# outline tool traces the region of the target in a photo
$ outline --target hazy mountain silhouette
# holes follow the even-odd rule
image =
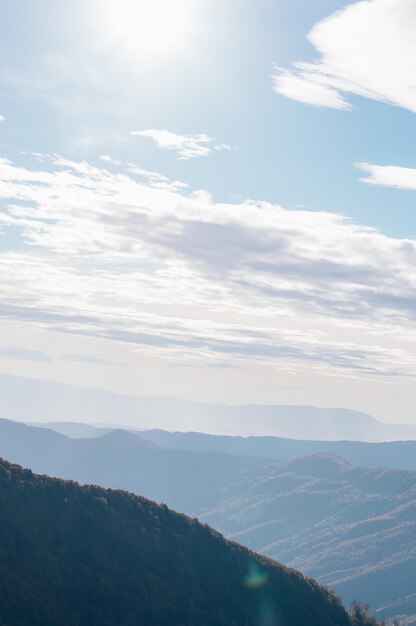
[[[109,423],[143,429],[162,428],[169,430],[194,430],[213,433],[241,435],[271,435],[304,439],[318,439],[335,440],[343,439],[373,441],[416,439],[416,425],[392,425],[379,422],[365,413],[341,408],[320,408],[304,406],[284,406],[262,405],[231,406],[220,404],[206,404],[187,401],[171,397],[121,395],[101,390],[74,386],[56,382],[35,380],[0,374],[0,395],[2,402],[0,417],[25,421],[71,421]]]
[[[72,438],[78,439],[79,438],[96,438],[118,429],[120,429],[119,426],[112,426],[104,427],[78,422],[37,422],[29,421],[28,425],[39,427],[48,428]],[[139,433],[143,431],[133,431]]]
[[[213,435],[194,432],[172,432],[156,429],[139,433],[141,438],[145,439],[165,448],[179,450],[189,450],[203,452],[219,452],[231,454],[265,457],[276,460],[281,460],[297,456],[325,452],[341,456],[351,463],[359,465],[408,469],[416,469],[416,441],[404,441],[375,443],[348,441],[322,441],[300,440],[272,437],[244,437]]]
[[[38,472],[88,483],[96,483],[108,487],[126,489],[186,511],[199,502],[206,502],[209,493],[231,480],[243,471],[266,463],[266,460],[255,457],[231,455],[213,452],[201,453],[186,451],[165,450],[126,431],[118,430],[93,439],[71,439],[50,429],[34,427],[7,420],[0,420],[0,456]]]
[[[312,580],[228,541],[208,527],[159,505],[132,494],[48,478],[0,460],[0,623],[4,626],[132,626],[138,624],[149,626],[260,626],[266,625],[305,626],[356,626],[369,622],[357,614],[355,619],[346,612],[335,596]]]

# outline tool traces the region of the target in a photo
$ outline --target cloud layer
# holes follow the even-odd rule
[[[309,34],[308,39],[318,52],[320,58],[314,62],[297,62],[289,69],[277,68],[273,76],[273,84],[275,91],[295,100],[312,105],[338,109],[352,108],[347,95],[355,95],[390,103],[416,112],[416,84],[414,78],[416,74],[416,3],[412,0],[363,0],[351,4],[315,25]]]
[[[20,167],[5,159],[0,160],[0,199],[6,204],[0,218],[3,235],[18,233],[18,245],[1,253],[0,316],[65,332],[123,342],[164,359],[168,363],[198,362],[218,367],[256,361],[291,370],[302,367],[330,376],[339,371],[346,376],[408,377],[416,375],[416,360],[414,356],[416,309],[416,244],[413,240],[395,239],[331,213],[286,210],[265,202],[215,203],[206,191],[191,192],[178,182],[171,182],[159,174],[106,158],[113,169],[60,158],[37,155],[38,166]]]
[[[205,134],[189,135],[180,135],[167,130],[155,129],[147,129],[149,130],[131,131],[131,135],[140,137],[144,137],[152,139],[158,147],[162,149],[177,152],[179,160],[186,160],[210,155],[213,150],[219,151],[232,149],[230,145],[217,143],[213,138]]]

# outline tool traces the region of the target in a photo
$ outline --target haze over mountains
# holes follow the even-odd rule
[[[210,433],[241,435],[271,435],[298,439],[380,441],[416,439],[416,425],[387,424],[379,422],[367,414],[347,409],[298,406],[251,405],[241,406],[196,403],[171,397],[143,396],[129,396],[96,389],[0,374],[0,392],[2,400],[0,417],[25,421],[73,421],[118,424],[140,429],[163,428],[170,430],[195,430]]]
[[[79,481],[83,483],[96,483],[108,487],[125,489],[167,504],[181,511],[191,511],[200,502],[205,502],[203,494],[219,488],[242,472],[265,463],[264,459],[253,457],[229,455],[215,452],[201,453],[189,451],[176,451],[161,448],[125,431],[117,430],[98,438],[90,439],[72,439],[48,429],[30,427],[24,424],[0,420],[0,456],[29,468],[36,472]]]
[[[355,467],[333,454],[323,453],[279,461],[266,453],[284,449],[284,440],[269,438],[214,437],[196,433],[168,433],[153,431],[136,434],[118,430],[90,439],[72,439],[46,428],[37,428],[0,419],[0,455],[38,471],[85,482],[126,489],[146,496],[206,521],[240,542],[302,570],[335,588],[348,605],[354,597],[368,601],[378,617],[406,616],[407,624],[416,623],[416,599],[413,586],[416,567],[416,471]],[[361,444],[346,441],[353,451],[355,446],[376,451],[373,458],[382,457],[383,449],[394,448],[391,459],[400,457],[400,442],[381,444]],[[341,442],[292,442],[289,454],[295,445],[332,446]],[[408,450],[408,460],[416,466],[416,455]],[[179,449],[183,442],[191,443],[195,449]],[[416,442],[403,442],[404,447],[412,446],[415,452]],[[70,430],[74,425],[62,425]],[[147,435],[154,441],[144,440]]]
[[[166,449],[199,452],[210,452],[259,457],[275,460],[281,460],[293,457],[323,452],[337,455],[342,457],[353,464],[374,467],[387,467],[407,469],[416,469],[416,440],[374,443],[350,441],[300,440],[275,437],[242,437],[219,435],[213,435],[195,432],[173,432],[157,429],[143,431],[129,430],[128,432],[138,435],[141,439]],[[114,431],[112,427],[96,427],[88,424],[69,422],[50,422],[43,424],[28,424],[38,427],[48,428],[72,438],[96,438]]]

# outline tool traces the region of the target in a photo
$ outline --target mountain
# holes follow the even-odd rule
[[[208,527],[145,499],[122,491],[113,491],[35,475],[30,471],[0,459],[0,625],[6,626],[130,626],[141,624],[148,626],[217,626],[271,625],[302,626],[350,626],[366,623],[364,618],[350,616],[332,594],[312,580],[225,539]]]
[[[115,424],[141,429],[157,428],[201,431],[211,433],[242,435],[268,435],[304,439],[380,441],[416,439],[416,425],[396,425],[382,423],[362,412],[339,408],[322,408],[303,406],[250,405],[240,406],[191,402],[171,397],[145,396],[130,396],[94,389],[0,374],[0,396],[2,400],[0,417],[17,420],[38,422],[69,421]]]
[[[368,599],[378,615],[405,615],[410,619],[416,612],[414,592],[416,527],[415,504],[416,472],[382,468],[359,468],[331,454],[320,454],[276,462],[270,459],[239,454],[241,439],[232,437],[206,438],[191,433],[191,440],[201,443],[223,441],[235,454],[213,451],[175,450],[164,449],[131,433],[119,430],[91,439],[72,439],[51,430],[0,419],[0,455],[42,473],[129,490],[146,496],[208,522],[222,532],[248,546],[303,570],[336,590],[348,604],[356,597]]]
[[[376,616],[392,618],[405,616],[408,624],[416,624],[416,595],[415,591],[416,563],[416,472],[381,468],[372,469],[353,466],[336,456],[322,454],[293,459],[250,471],[233,484],[226,485],[217,496],[217,503],[207,505],[205,512],[199,511],[199,518],[217,528],[227,536],[253,549],[299,569],[334,589],[347,604],[365,591],[365,597]]]
[[[416,469],[416,441],[404,441],[375,443],[348,441],[297,440],[274,437],[246,437],[215,435],[193,432],[172,432],[156,429],[145,431],[138,431],[127,429],[130,433],[139,435],[141,439],[151,442],[162,448],[174,450],[185,450],[197,452],[215,452],[234,455],[261,457],[276,460],[324,452],[337,455],[356,465],[363,465],[371,467],[386,467],[406,469]],[[50,422],[43,424],[35,424],[41,428],[48,428],[72,438],[96,438],[115,430],[110,428],[100,428],[87,424],[67,422]]]
[[[274,437],[245,437],[212,435],[204,433],[190,432],[172,432],[156,429],[140,432],[140,437],[156,444],[161,447],[174,450],[186,450],[198,452],[214,452],[261,457],[278,460],[324,452],[341,456],[353,464],[359,465],[408,469],[416,469],[416,441],[405,441],[374,443],[347,441],[318,441],[289,439]]]
[[[75,480],[84,483],[95,483],[108,487],[127,489],[184,511],[208,501],[209,494],[229,482],[242,472],[267,463],[267,460],[252,456],[243,456],[212,452],[202,453],[187,451],[161,449],[154,444],[126,431],[116,430],[97,438],[83,439],[72,439],[54,431],[7,420],[0,420],[0,455],[13,462],[21,464],[37,472]]]
[[[109,433],[120,428],[116,426],[105,427],[93,426],[93,425],[80,422],[28,422],[29,425],[41,428],[48,428],[72,438],[78,439],[79,438],[95,438]]]

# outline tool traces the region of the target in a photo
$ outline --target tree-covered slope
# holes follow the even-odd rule
[[[212,525],[231,538],[300,570],[335,589],[348,605],[356,597],[363,596],[377,616],[390,618],[406,616],[410,623],[416,624],[416,471],[355,467],[338,457],[322,454],[288,460],[248,472],[233,484],[226,485],[217,496],[217,503],[208,505],[205,513],[197,512],[200,518]]]
[[[226,540],[210,528],[160,505],[131,494],[36,475],[0,459],[0,626],[186,626],[252,626],[350,626],[364,622],[359,616],[352,618],[333,595],[310,579]]]

